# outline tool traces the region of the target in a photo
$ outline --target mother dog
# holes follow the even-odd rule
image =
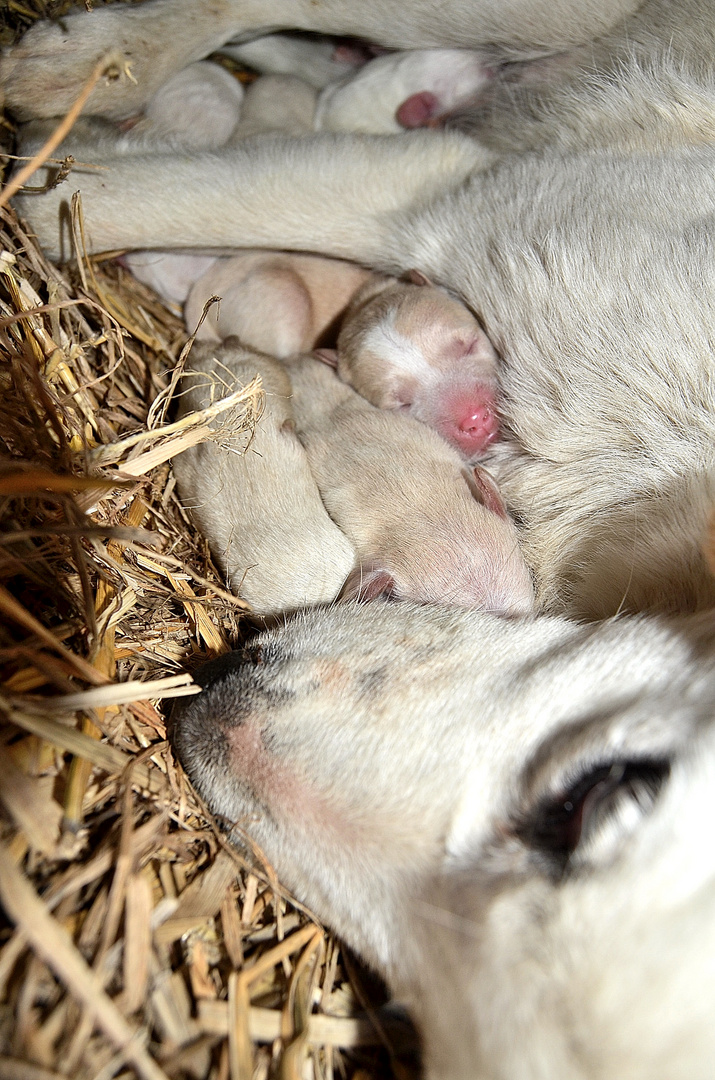
[[[120,118],[136,110],[170,72],[245,31],[286,26],[358,34],[389,45],[464,44],[485,49],[500,73],[466,121],[474,134],[419,133],[393,138],[262,139],[212,156],[105,156],[106,172],[79,174],[45,197],[25,197],[22,205],[48,251],[63,252],[68,195],[79,187],[93,248],[286,246],[348,257],[394,272],[416,267],[456,292],[478,313],[501,356],[506,438],[491,463],[517,516],[544,608],[593,618],[625,609],[711,607],[715,592],[700,550],[715,495],[715,418],[713,249],[715,200],[715,19],[710,2],[414,3],[396,12],[389,3],[155,0],[141,7],[100,11],[36,29],[2,63],[6,96],[28,115],[62,111],[97,57],[113,45],[130,61],[137,84],[105,84],[94,97],[94,112]],[[585,629],[560,619],[505,623],[477,613],[381,606],[309,613],[203,674],[207,692],[175,717],[175,740],[185,762],[216,810],[250,827],[288,883],[379,967],[416,1012],[431,1080],[710,1077],[713,1059],[715,867],[713,860],[713,621],[702,615],[670,624],[639,616]],[[154,41],[170,43],[158,61]]]
[[[502,58],[562,49],[593,28],[593,20],[630,14],[594,44],[533,61],[503,65],[486,101],[477,102],[469,122],[481,137],[418,132],[394,138],[359,136],[257,139],[213,155],[142,155],[113,159],[106,146],[94,156],[107,170],[71,173],[70,180],[43,197],[25,197],[21,204],[46,249],[67,254],[67,205],[73,190],[81,190],[88,236],[95,250],[123,247],[225,248],[267,246],[318,251],[398,272],[415,266],[465,299],[478,314],[502,358],[503,411],[509,436],[491,461],[508,503],[522,524],[525,554],[535,573],[540,603],[549,610],[592,616],[657,607],[683,610],[713,603],[715,591],[701,554],[706,518],[715,500],[715,383],[712,372],[715,313],[712,267],[715,155],[713,122],[715,31],[711,2],[650,0],[642,5],[562,3],[558,34],[550,7],[477,3],[456,5],[413,4],[405,37],[383,32],[384,4],[342,5],[207,3],[155,0],[147,5],[106,9],[66,20],[66,29],[39,24],[2,63],[6,94],[28,111],[62,107],[85,66],[111,45],[123,49],[139,85],[126,80],[101,87],[93,107],[118,116],[154,88],[154,78],[141,79],[154,34],[168,44],[160,54],[162,71],[210,49],[261,17],[272,25],[301,25],[315,9],[315,28],[358,33],[393,44],[467,40]],[[507,29],[513,17],[520,32],[509,47]]]

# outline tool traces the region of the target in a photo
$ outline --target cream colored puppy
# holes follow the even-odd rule
[[[289,378],[279,362],[244,349],[235,339],[220,345],[194,346],[190,365],[182,381],[181,412],[202,408],[234,386],[246,385],[260,373],[266,395],[265,411],[245,452],[241,454],[210,440],[180,453],[173,461],[181,498],[211,542],[213,553],[229,584],[257,613],[266,615],[298,607],[334,601],[356,562],[355,549],[327,515],[307,463],[306,455],[295,434]]]
[[[429,428],[406,417],[377,409],[341,381],[329,367],[310,357],[300,357],[289,364],[296,424],[327,512],[356,547],[361,563],[349,579],[343,595],[371,598],[382,594],[429,603],[455,604],[508,614],[528,614],[534,610],[533,583],[519,547],[518,535],[493,481],[483,469],[469,470],[455,450]]]

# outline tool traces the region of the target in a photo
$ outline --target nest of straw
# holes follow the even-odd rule
[[[166,740],[165,716],[171,697],[196,691],[189,673],[197,664],[242,643],[247,605],[226,590],[206,548],[175,496],[171,457],[211,432],[202,413],[172,423],[168,407],[187,336],[179,319],[111,259],[78,259],[63,271],[48,263],[11,210],[0,211],[0,902],[0,1079],[31,1080],[186,1077],[237,1080],[272,1076],[325,1078],[403,1073],[410,1055],[395,1059],[396,1025],[376,1014],[369,979],[306,911],[292,901],[262,858],[233,849],[191,788]],[[248,438],[263,403],[259,380],[233,394],[229,416],[232,436]],[[26,0],[1,35],[3,41],[53,4]],[[77,236],[81,238],[81,206],[76,207]]]

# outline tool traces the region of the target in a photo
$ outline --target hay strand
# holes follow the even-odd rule
[[[45,163],[67,135],[75,123],[95,86],[101,76],[107,74],[113,69],[117,71],[123,70],[127,73],[120,54],[112,52],[102,57],[97,63],[75,101],[63,119],[43,145],[27,164],[15,174],[0,193],[0,208],[8,204],[10,199],[23,187],[28,179]]]
[[[123,1058],[134,1066],[143,1080],[167,1080],[165,1074],[148,1054],[138,1038],[139,1033],[131,1028],[111,1000],[98,984],[95,975],[82,959],[66,932],[52,917],[15,865],[14,861],[4,845],[0,845],[0,897],[6,912],[23,932],[35,951],[80,1000],[98,1025],[115,1046],[122,1051]]]

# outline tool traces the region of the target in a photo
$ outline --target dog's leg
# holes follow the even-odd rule
[[[506,59],[519,59],[566,50],[597,37],[638,6],[638,0],[468,0],[437,4],[430,0],[411,0],[409,8],[377,0],[231,0],[154,0],[140,5],[114,4],[58,21],[37,23],[1,61],[0,83],[6,102],[24,118],[57,115],[67,110],[100,57],[114,52],[117,72],[128,66],[131,76],[99,81],[85,112],[119,119],[138,111],[171,75],[235,38],[257,36],[275,29],[289,28],[355,36],[397,48],[452,46],[493,49]]]
[[[55,22],[37,22],[13,49],[7,51],[0,61],[0,82],[6,103],[22,118],[60,115],[67,110],[102,55],[112,56],[115,62],[111,74],[99,80],[83,113],[121,119],[136,113],[175,72],[215,51],[236,32],[236,7],[240,7],[246,29],[262,26],[270,14],[259,0],[242,0],[241,4],[217,3],[207,0],[153,0],[139,5],[113,4],[88,13],[79,13]]]
[[[17,200],[45,249],[54,257],[71,255],[66,226],[73,192],[80,190],[89,248],[94,252],[120,248],[190,248],[207,250],[258,247],[313,251],[398,271],[412,265],[410,238],[397,228],[397,215],[427,203],[480,168],[487,168],[494,160],[493,154],[462,134],[417,132],[394,138],[389,137],[316,135],[302,140],[260,137],[215,154],[192,156],[152,155],[110,159],[104,168],[88,171],[74,169],[67,181],[45,195],[21,197]]]

